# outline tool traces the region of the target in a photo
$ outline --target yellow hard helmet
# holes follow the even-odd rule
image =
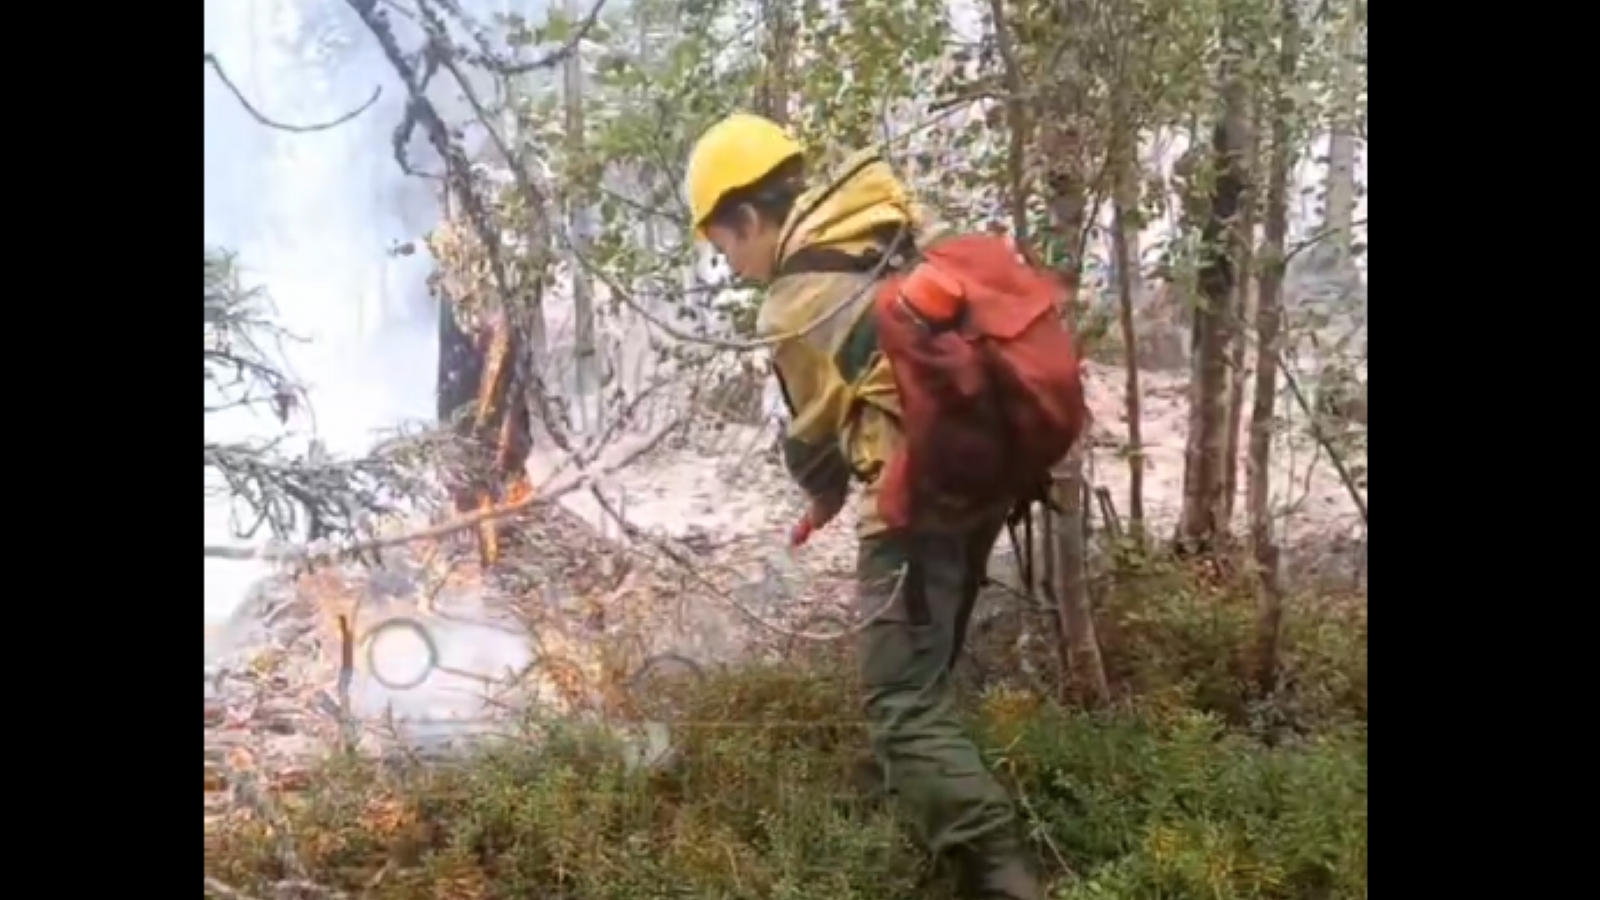
[[[693,147],[687,165],[686,187],[695,233],[704,240],[704,227],[717,205],[728,193],[754,184],[786,162],[803,153],[801,145],[779,124],[764,117],[746,113],[735,113],[708,128]]]

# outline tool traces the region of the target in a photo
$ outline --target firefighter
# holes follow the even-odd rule
[[[987,900],[1036,900],[1044,896],[1009,796],[988,770],[957,718],[950,678],[993,546],[1004,525],[1010,498],[995,498],[992,508],[945,510],[937,522],[919,523],[915,529],[889,529],[877,511],[878,475],[898,444],[896,391],[890,371],[876,345],[870,312],[872,283],[947,231],[920,211],[889,165],[872,150],[861,151],[807,191],[803,149],[780,125],[756,115],[734,114],[707,129],[694,148],[687,164],[687,190],[696,236],[715,245],[738,275],[768,287],[757,317],[757,334],[772,340],[773,368],[791,417],[783,442],[784,464],[810,502],[802,527],[821,528],[843,509],[852,480],[858,484],[858,607],[863,618],[878,613],[858,634],[858,661],[873,752],[885,787],[899,799],[926,848],[955,862],[970,896]]]

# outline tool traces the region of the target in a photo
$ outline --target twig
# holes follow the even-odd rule
[[[228,75],[215,55],[211,53],[205,53],[205,65],[211,68],[223,84],[251,117],[261,124],[274,129],[295,133],[312,133],[328,130],[349,122],[374,105],[381,95],[382,87],[377,85],[367,100],[354,109],[328,122],[305,125],[296,125],[280,122],[267,116],[251,103]]]
[[[418,0],[423,7],[422,19],[438,19],[438,14],[430,7],[437,7],[447,13],[468,31],[481,49],[477,52],[455,50],[465,61],[480,66],[502,76],[520,75],[543,69],[552,68],[570,57],[579,50],[583,41],[596,26],[607,0],[595,0],[585,18],[576,24],[571,35],[562,45],[534,60],[519,62],[499,58],[490,48],[488,37],[484,29],[470,18],[458,3],[447,0]],[[414,15],[394,6],[414,21],[422,22]]]
[[[259,900],[207,874],[204,878],[204,888],[206,895],[225,900]]]
[[[1317,232],[1299,242],[1285,253],[1282,261],[1285,265],[1300,253],[1339,233],[1343,228],[1328,228]],[[1367,218],[1361,218],[1351,223],[1349,227],[1353,229],[1367,224]]]
[[[850,293],[806,325],[790,332],[748,340],[734,340],[692,333],[676,327],[648,310],[609,274],[578,252],[566,232],[562,230],[559,235],[565,247],[573,252],[573,256],[588,273],[599,280],[613,296],[653,326],[679,341],[735,352],[747,352],[769,348],[804,337],[820,327],[878,286],[877,279],[881,276],[892,256],[886,254],[860,287]]]
[[[301,879],[290,879],[274,883],[272,887],[273,893],[279,898],[296,898],[300,900],[344,900],[348,895],[341,891]],[[204,875],[204,888],[207,895],[223,900],[262,900],[209,875]]]
[[[437,526],[357,543],[342,548],[314,549],[314,545],[269,545],[254,547],[204,546],[204,557],[241,561],[258,560],[273,562],[327,560],[341,556],[386,549],[418,541],[442,538],[487,522],[515,516],[550,502],[580,486],[575,482],[549,494],[533,494],[517,501],[456,518]]]
[[[1034,826],[1035,833],[1050,852],[1060,870],[1070,879],[1077,880],[1079,877],[1076,871],[1068,862],[1064,853],[1050,833],[1048,820],[1043,817],[1033,805],[1025,792],[1018,791],[1017,796],[1020,804]]]
[[[704,565],[685,552],[673,547],[666,541],[652,536],[631,522],[595,487],[591,485],[590,492],[603,512],[620,526],[627,537],[646,543],[683,569],[690,579],[708,590],[718,601],[726,604],[761,627],[793,639],[823,642],[835,641],[859,633],[887,612],[899,599],[907,573],[907,566],[901,566],[896,575],[893,588],[883,604],[858,622],[835,632],[810,632],[788,628],[771,621],[748,607],[701,574]]]
[[[1333,445],[1323,429],[1318,416],[1305,395],[1295,375],[1281,351],[1276,354],[1275,360],[1296,403],[1308,417],[1312,436],[1322,451],[1326,453],[1341,482],[1357,509],[1364,527],[1368,525],[1368,507],[1343,457]]]

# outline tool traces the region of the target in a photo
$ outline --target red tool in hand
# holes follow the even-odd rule
[[[791,548],[797,548],[802,546],[810,539],[816,528],[809,513],[801,517],[799,522],[794,525],[790,532],[789,543]]]
[[[837,496],[812,499],[809,507],[791,530],[789,541],[792,550],[805,544],[817,530],[829,524],[838,514],[846,497],[841,494]]]

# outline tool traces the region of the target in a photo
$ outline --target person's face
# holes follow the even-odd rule
[[[774,275],[776,246],[779,229],[763,222],[753,210],[746,207],[740,210],[741,215],[728,223],[714,223],[706,227],[707,238],[727,259],[732,270],[742,279],[765,283]]]

